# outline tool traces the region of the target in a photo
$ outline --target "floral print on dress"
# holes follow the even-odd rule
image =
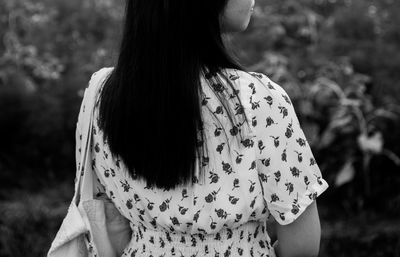
[[[262,180],[263,189],[268,208],[271,213],[278,222],[283,225],[293,222],[305,209],[309,205],[324,191],[328,188],[328,184],[322,177],[321,172],[315,160],[309,145],[300,124],[291,101],[285,90],[262,73],[251,73],[259,79],[260,79],[262,87],[257,88],[261,93],[253,91],[251,97],[260,104],[253,111],[258,123],[255,127],[257,138],[258,151],[256,151],[260,176]]]
[[[233,69],[225,69],[228,79],[233,83],[235,92],[226,85],[208,85],[203,76],[201,101],[203,114],[203,128],[209,151],[209,156],[203,156],[197,160],[206,170],[203,182],[197,169],[193,186],[180,186],[175,189],[167,190],[147,186],[145,182],[128,175],[126,167],[121,160],[112,158],[107,142],[103,140],[103,134],[98,125],[98,98],[95,103],[91,151],[92,167],[95,172],[97,192],[105,192],[124,217],[130,220],[132,231],[131,242],[126,246],[123,256],[275,256],[266,228],[266,220],[272,215],[277,222],[284,225],[292,222],[329,186],[323,178],[300,125],[289,97],[283,89],[262,73],[252,72],[248,73]],[[106,77],[114,69],[106,67],[94,73],[88,86],[100,90]],[[85,111],[85,99],[83,99],[78,120],[76,134],[76,158],[78,167],[82,135],[81,126],[83,122],[81,114]],[[229,99],[238,122],[232,126],[225,110],[217,97],[217,93]],[[240,132],[244,132],[244,138],[237,140],[236,135]],[[243,114],[248,117],[250,127],[247,127]],[[218,76],[212,73],[205,76]],[[242,104],[237,100],[239,96]]]

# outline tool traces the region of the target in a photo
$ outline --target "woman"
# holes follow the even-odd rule
[[[302,130],[289,97],[282,88],[262,73],[248,72],[228,55],[222,38],[225,33],[243,31],[248,25],[254,5],[254,0],[128,0],[123,35],[118,62],[114,68],[103,68],[93,75],[101,86],[94,112],[95,121],[93,135],[92,164],[97,176],[97,191],[110,201],[108,217],[110,222],[126,219],[128,226],[109,229],[118,256],[314,256],[318,255],[320,239],[320,226],[316,202],[316,198],[329,187],[323,178]],[[266,221],[276,220],[277,239],[273,245],[267,231]],[[79,153],[82,120],[79,115],[77,126],[77,161]]]

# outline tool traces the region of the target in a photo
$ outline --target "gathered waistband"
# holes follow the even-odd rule
[[[206,257],[224,257],[233,256],[254,257],[258,256],[269,257],[275,257],[274,250],[270,244],[270,240],[266,228],[266,222],[254,221],[250,221],[235,228],[224,228],[214,234],[184,234],[176,232],[162,231],[150,229],[142,225],[135,225],[131,223],[132,233],[131,243],[126,247],[122,256],[153,257],[182,256],[187,257],[191,256]]]

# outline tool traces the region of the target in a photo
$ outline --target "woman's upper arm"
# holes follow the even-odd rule
[[[255,128],[258,150],[257,157],[258,163],[257,167],[268,209],[275,220],[278,242],[278,250],[281,254],[277,257],[311,256],[318,255],[321,231],[316,203],[316,199],[330,186],[323,178],[317,162],[314,158],[311,148],[302,129],[291,101],[284,89],[264,75],[258,73],[254,75],[260,79],[262,83],[257,83],[252,98],[252,102],[259,102],[259,107],[253,110],[257,123]]]
[[[263,190],[263,194],[270,212],[277,222],[282,225],[286,225],[291,223],[299,217],[313,201],[329,187],[328,183],[323,178],[317,162],[314,158],[311,148],[301,127],[294,108],[290,99],[286,92],[277,84],[270,80],[264,75],[262,75],[261,83],[257,83],[256,91],[253,96],[252,101],[259,101],[259,108],[252,111],[258,123],[254,128],[256,135],[258,149],[257,154],[257,168]]]
[[[320,244],[321,229],[316,200],[314,200],[296,220],[289,224],[285,225],[276,224],[276,227],[278,239],[278,245],[275,250],[278,257],[305,257],[318,256]]]

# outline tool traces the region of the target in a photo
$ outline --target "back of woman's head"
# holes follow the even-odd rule
[[[209,84],[222,82],[218,75],[225,68],[244,69],[227,54],[222,35],[224,25],[228,31],[235,24],[223,18],[228,0],[203,0],[199,1],[177,0],[127,0],[122,39],[117,63],[104,85],[101,94],[99,126],[114,158],[119,158],[123,161],[132,177],[146,180],[149,186],[155,186],[168,189],[195,180],[195,164],[196,158],[205,156],[205,149],[201,143],[205,142],[202,128],[200,76],[207,74]],[[225,108],[229,106],[222,97],[218,97]],[[233,122],[234,115],[229,115],[229,119]]]

